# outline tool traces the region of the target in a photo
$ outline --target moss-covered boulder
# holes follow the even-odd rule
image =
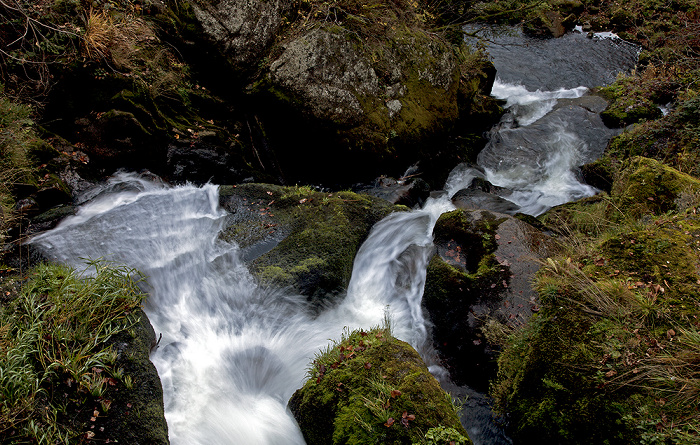
[[[335,177],[360,168],[375,177],[385,168],[395,169],[397,159],[402,169],[420,157],[421,145],[436,137],[444,138],[460,119],[485,114],[494,117],[500,110],[483,104],[493,102],[485,96],[490,90],[496,72],[481,52],[474,52],[462,46],[453,46],[430,28],[419,3],[374,0],[365,4],[345,2],[332,6],[315,2],[306,2],[300,12],[304,18],[293,22],[281,40],[272,47],[267,58],[261,61],[262,70],[250,88],[265,122],[266,134],[274,145],[281,164],[295,167],[290,174]],[[422,155],[435,154],[432,146]],[[324,161],[330,157],[336,160],[332,165]]]
[[[492,345],[484,331],[494,323],[513,326],[521,323],[539,308],[536,294],[529,283],[539,268],[539,261],[555,250],[551,240],[529,224],[509,216],[485,211],[456,210],[441,216],[433,230],[437,253],[428,264],[423,304],[434,324],[433,331],[434,343],[450,368],[453,378],[482,390],[486,389],[489,376],[495,372]]]
[[[613,185],[612,194],[618,197],[622,208],[636,216],[646,213],[660,214],[672,210],[682,210],[684,203],[691,197],[700,193],[700,180],[672,168],[656,160],[642,157],[631,158],[626,164]]]
[[[169,445],[167,424],[164,416],[163,393],[161,382],[156,369],[149,357],[152,349],[157,343],[155,333],[145,313],[139,308],[134,315],[140,319],[130,331],[122,333],[112,338],[109,343],[117,353],[115,368],[120,368],[129,378],[130,384],[119,388],[113,394],[108,414],[101,421],[105,437],[119,442],[137,445]]]
[[[460,423],[455,407],[449,395],[442,390],[415,350],[409,345],[392,337],[388,329],[373,329],[368,331],[359,330],[345,335],[341,341],[319,354],[311,366],[308,380],[303,387],[295,392],[289,402],[289,406],[299,425],[308,445],[346,444],[393,444],[440,443],[452,441],[456,444],[472,444]]]
[[[236,241],[243,249],[244,259],[250,262],[253,271],[263,283],[282,287],[290,286],[314,302],[328,304],[345,289],[350,279],[355,254],[374,224],[393,211],[406,209],[369,195],[346,192],[327,193],[315,191],[308,187],[286,187],[264,184],[246,184],[242,185],[220,187],[221,205],[232,214],[231,223],[221,236]]]

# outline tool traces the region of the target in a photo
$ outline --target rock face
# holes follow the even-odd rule
[[[190,0],[195,16],[208,38],[214,42],[225,56],[234,70],[246,73],[260,61],[261,54],[267,50],[282,26],[285,16],[291,11],[293,2],[289,0],[258,1],[252,0]]]
[[[435,346],[451,368],[452,377],[477,389],[485,390],[489,374],[493,373],[492,352],[483,331],[490,319],[508,325],[519,325],[538,309],[537,295],[530,283],[540,266],[538,261],[549,256],[554,249],[553,242],[532,226],[513,217],[481,210],[455,210],[440,217],[433,231],[438,252],[429,263],[423,300],[424,307],[435,324],[433,331]]]
[[[387,329],[373,329],[369,331],[355,331],[316,358],[309,372],[309,379],[302,388],[296,391],[288,404],[297,421],[308,445],[387,443],[388,444],[443,443],[472,444],[460,423],[450,399],[430,373],[417,352],[409,345],[392,337]],[[426,441],[429,437],[436,441]]]

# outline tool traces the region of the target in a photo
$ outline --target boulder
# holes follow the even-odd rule
[[[351,275],[355,254],[374,224],[393,211],[407,209],[369,195],[349,192],[338,192],[328,193],[316,191],[308,187],[284,187],[266,184],[244,184],[244,185],[220,187],[221,206],[231,213],[230,225],[223,231],[222,237],[236,241],[241,247],[243,258],[250,263],[251,269],[264,284],[282,287],[291,287],[312,302],[317,310],[328,304],[333,304],[347,287]]]
[[[434,229],[434,235],[437,252],[428,265],[423,304],[431,320],[435,321],[433,332],[434,343],[451,372],[451,376],[458,382],[483,391],[487,389],[487,381],[494,371],[493,350],[482,331],[491,320],[510,326],[518,325],[539,309],[537,295],[530,283],[540,266],[540,261],[550,255],[555,247],[551,239],[532,226],[514,217],[482,210],[455,210],[440,217]]]
[[[460,423],[450,397],[443,391],[418,354],[410,345],[391,336],[388,329],[377,328],[367,331],[354,331],[316,357],[309,370],[309,378],[302,388],[296,391],[289,401],[289,407],[297,421],[307,443],[311,445],[380,443],[384,444],[451,443],[466,445],[472,443]]]
[[[262,55],[267,51],[282,27],[287,16],[292,10],[293,0],[275,0],[262,2],[253,0],[187,0],[192,8],[195,17],[204,34],[218,49],[226,58],[233,70],[243,73],[249,73],[261,60]]]
[[[490,63],[478,54],[470,54],[466,47],[455,47],[429,30],[426,24],[416,20],[417,9],[408,4],[402,4],[398,10],[383,0],[361,6],[354,20],[368,20],[372,25],[359,26],[348,16],[344,22],[309,19],[309,23],[293,23],[283,39],[275,44],[262,64],[261,73],[248,89],[263,118],[267,136],[273,145],[280,161],[293,176],[336,180],[361,171],[373,178],[388,170],[393,174],[436,150],[426,144],[435,138],[444,138],[460,119],[479,121],[479,116],[498,114],[498,108],[483,104],[493,102],[484,96],[490,90],[495,74]]]

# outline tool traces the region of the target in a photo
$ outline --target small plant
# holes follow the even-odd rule
[[[440,426],[429,429],[426,433],[423,439],[419,442],[412,445],[466,445],[471,444],[471,441],[453,428]]]

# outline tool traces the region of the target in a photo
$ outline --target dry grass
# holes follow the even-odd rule
[[[85,57],[92,60],[106,60],[112,63],[118,68],[130,68],[130,61],[144,43],[157,40],[155,35],[147,23],[140,19],[130,15],[125,16],[119,19],[115,19],[104,10],[98,11],[90,8],[85,20],[85,33],[83,37],[83,49]]]

